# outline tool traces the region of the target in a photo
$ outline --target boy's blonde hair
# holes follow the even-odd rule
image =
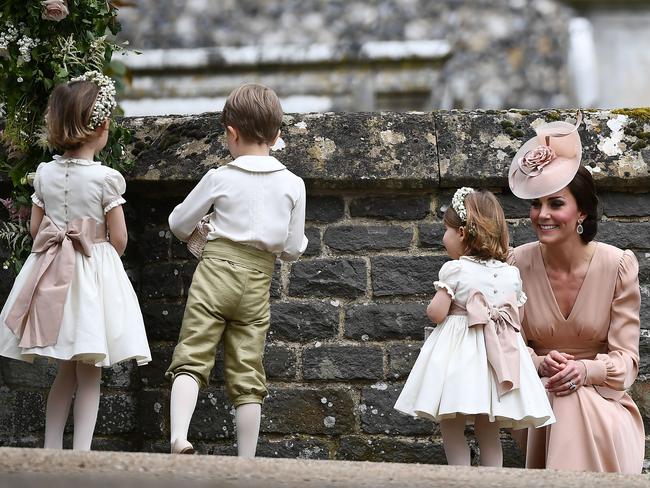
[[[97,84],[87,81],[77,81],[57,85],[50,96],[47,111],[48,142],[58,150],[70,150],[78,148],[95,134],[95,130],[89,127],[92,111],[100,89]]]
[[[272,89],[260,84],[246,84],[234,90],[229,94],[222,112],[222,121],[225,127],[230,126],[237,128],[244,139],[251,142],[272,144],[278,134],[282,123],[283,111],[278,96]]]
[[[494,259],[501,261],[506,261],[508,255],[509,241],[509,235],[508,228],[502,208],[495,196],[487,190],[479,190],[468,194],[465,198],[464,203],[467,213],[467,218],[465,222],[461,219],[451,205],[446,210],[442,221],[449,227],[456,229],[463,227],[465,231],[464,238],[464,243],[466,250],[466,254],[483,260]]]

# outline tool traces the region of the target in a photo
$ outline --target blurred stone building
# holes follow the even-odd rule
[[[268,84],[280,94],[286,112],[330,111],[419,110],[466,108],[624,107],[650,105],[650,91],[646,88],[650,70],[650,2],[635,0],[331,0],[136,0],[134,7],[124,8],[119,14],[123,27],[121,37],[142,53],[124,58],[135,77],[121,100],[127,115],[190,113],[220,110],[228,92],[243,82],[252,81]]]

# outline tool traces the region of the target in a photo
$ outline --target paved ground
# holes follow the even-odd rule
[[[619,487],[650,488],[649,475],[631,476],[585,473],[569,473],[534,470],[479,468],[464,468],[428,465],[258,458],[254,460],[241,460],[235,457],[209,456],[174,456],[162,454],[137,453],[56,451],[40,449],[0,448],[0,488],[9,487],[31,488],[36,487],[59,488],[81,487],[88,488],[155,488],[184,487],[201,488],[205,487],[230,488],[258,487],[269,488],[310,488],[333,487],[377,488],[392,487],[425,488],[495,487],[504,488],[579,487],[600,488]]]

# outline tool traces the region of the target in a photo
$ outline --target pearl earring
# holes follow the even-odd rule
[[[582,225],[583,220],[582,219],[578,219],[578,224],[576,230],[577,234],[582,235],[584,231],[584,229]]]

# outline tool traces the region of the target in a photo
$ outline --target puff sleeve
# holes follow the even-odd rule
[[[439,271],[439,279],[434,282],[434,287],[438,290],[445,290],[450,296],[452,300],[454,300],[460,277],[461,265],[458,260],[454,260],[445,262]]]
[[[40,163],[37,168],[35,177],[33,182],[34,192],[31,196],[32,203],[37,206],[43,209],[45,208],[45,206],[42,195],[40,173],[41,169],[45,163]]]
[[[617,280],[610,311],[610,325],[608,333],[608,352],[604,354],[598,354],[594,360],[582,360],[586,367],[587,373],[586,385],[602,386],[621,391],[631,386],[637,376],[639,361],[640,313],[640,293],[638,275],[638,262],[632,251],[625,250],[619,263]]]
[[[116,170],[109,169],[104,178],[102,200],[103,209],[105,214],[114,208],[125,203],[126,201],[122,196],[126,189],[126,183],[124,177]]]

